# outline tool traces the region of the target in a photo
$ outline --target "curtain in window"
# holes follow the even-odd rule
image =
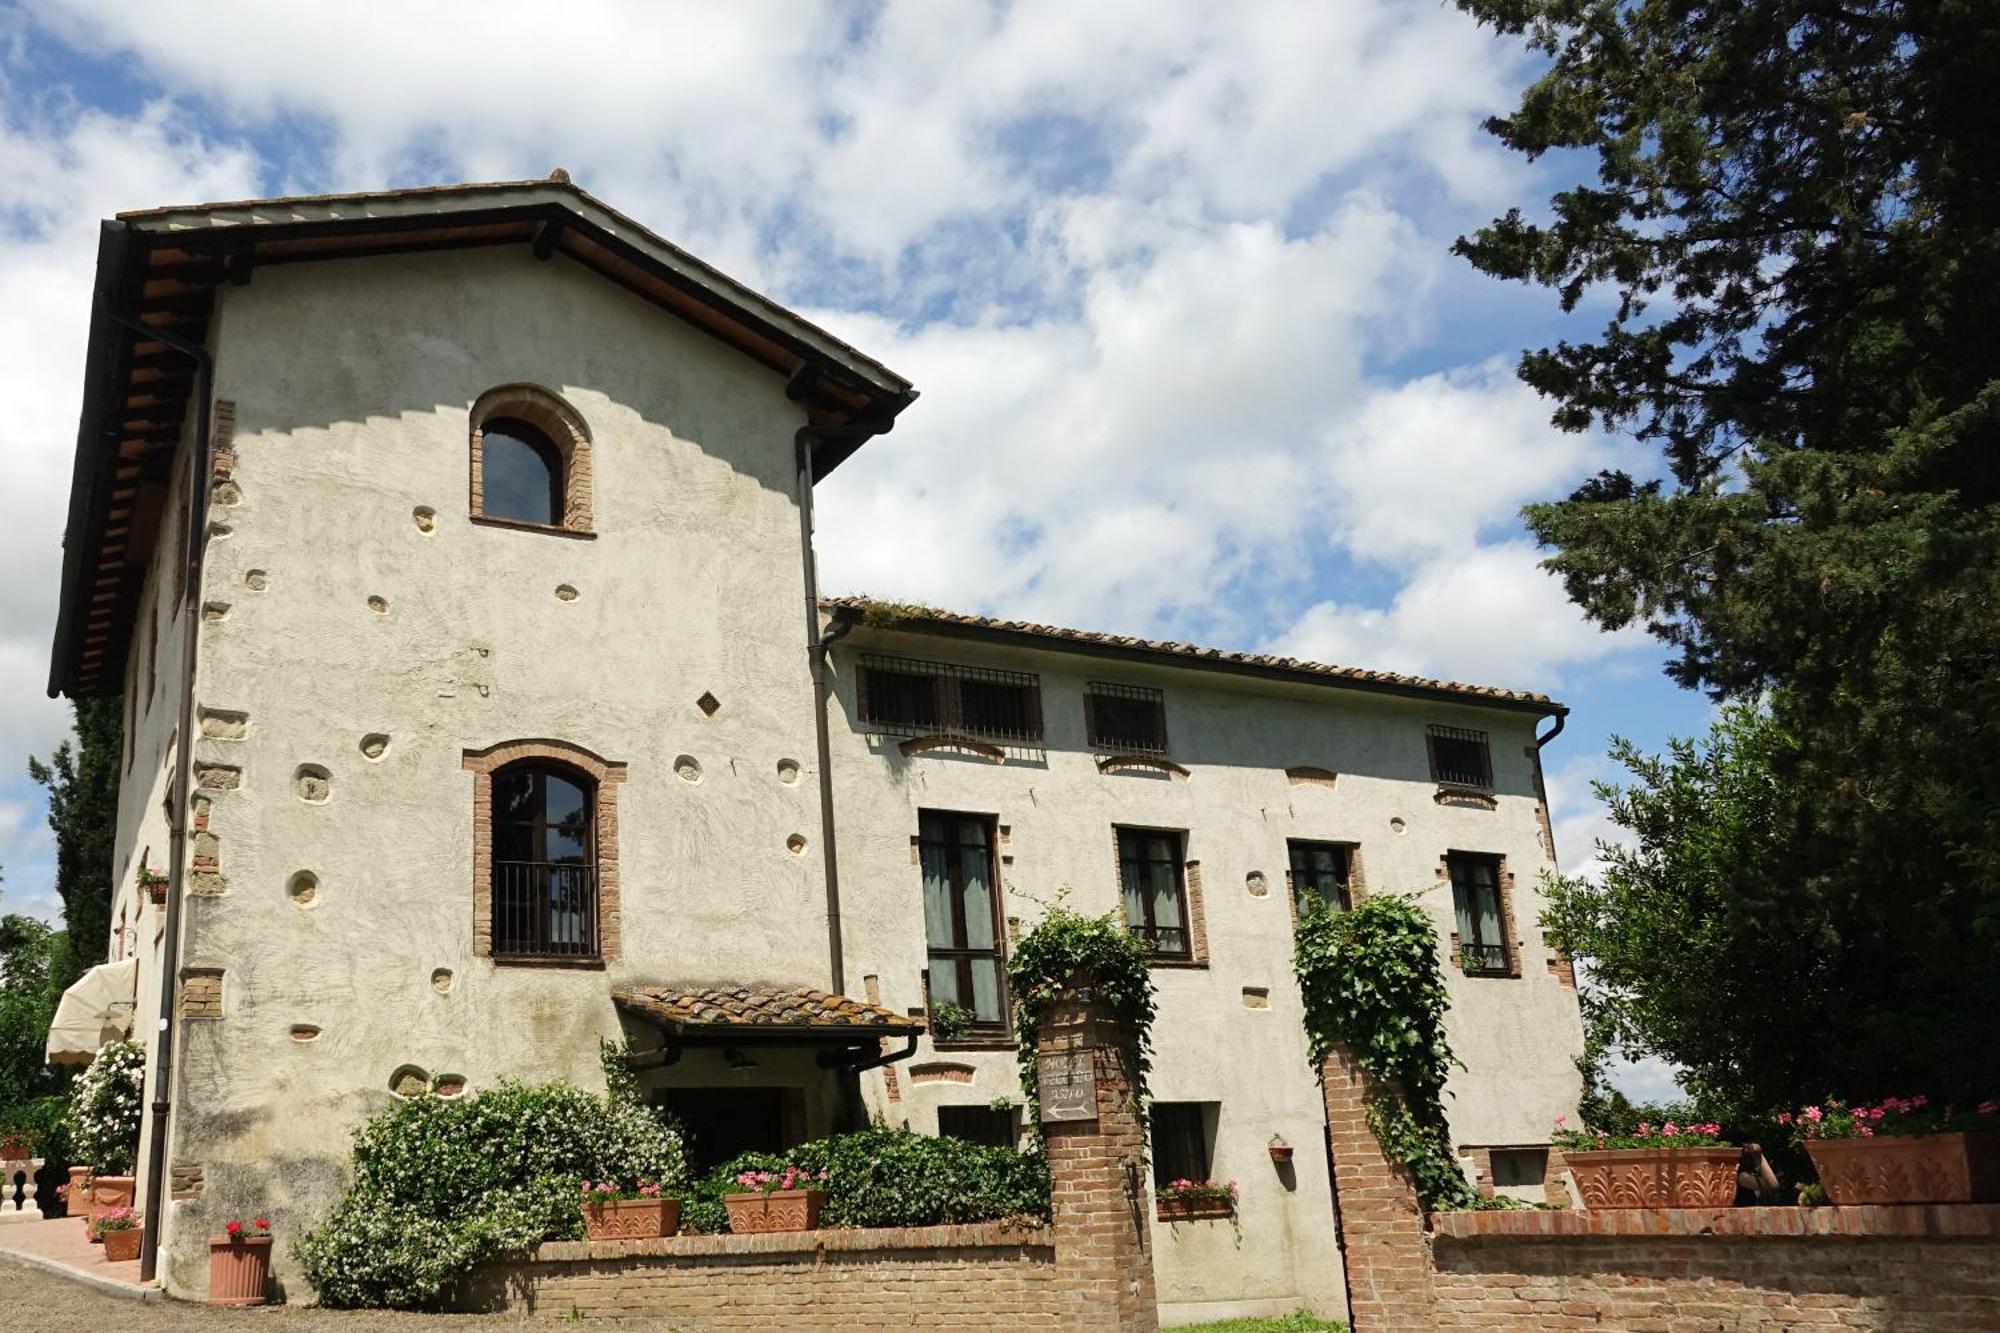
[[[994,918],[990,827],[984,819],[925,812],[920,814],[920,842],[927,947],[930,955],[930,991],[933,1002],[948,1002],[969,1011],[978,1023],[998,1025],[1005,1022],[1005,1004]]]

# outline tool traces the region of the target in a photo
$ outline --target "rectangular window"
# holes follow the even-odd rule
[[[1434,725],[1426,729],[1432,780],[1442,786],[1491,793],[1493,786],[1488,737],[1486,732]]]
[[[991,1147],[1016,1148],[1017,1142],[1013,1110],[980,1105],[957,1105],[938,1107],[938,1131],[940,1136]]]
[[[1211,1112],[1220,1108],[1215,1103],[1155,1102],[1150,1109],[1154,1185],[1158,1188],[1182,1179],[1200,1182],[1210,1178],[1212,1171],[1211,1133],[1215,1117]]]
[[[1101,682],[1089,682],[1085,697],[1088,740],[1092,748],[1123,753],[1165,754],[1169,750],[1163,696],[1158,689]]]
[[[922,873],[933,1033],[939,1021],[936,1011],[948,1004],[963,1012],[965,1025],[989,1035],[1006,1031],[1007,1007],[1000,943],[999,908],[994,850],[996,823],[994,817],[922,810],[919,815],[919,845]]]
[[[1122,898],[1128,930],[1155,954],[1171,958],[1188,958],[1192,956],[1187,906],[1182,832],[1122,827],[1116,830]]]
[[[1508,974],[1510,969],[1499,892],[1499,857],[1455,852],[1448,855],[1448,868],[1452,885],[1463,970],[1468,974]]]
[[[1538,1148],[1519,1149],[1493,1149],[1490,1155],[1492,1170],[1492,1184],[1497,1188],[1536,1188],[1544,1185],[1547,1167],[1547,1150]]]
[[[1350,846],[1338,843],[1293,840],[1288,842],[1292,888],[1295,904],[1301,916],[1318,904],[1327,904],[1343,911],[1349,907]]]
[[[859,679],[858,712],[862,722],[877,729],[922,735],[956,734],[1003,743],[1040,745],[1043,735],[1039,678],[1032,674],[871,655],[862,657]]]

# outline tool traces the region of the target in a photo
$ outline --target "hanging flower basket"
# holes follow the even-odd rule
[[[1219,1182],[1212,1180],[1177,1179],[1155,1190],[1157,1220],[1168,1222],[1227,1218],[1234,1215],[1238,1192],[1235,1181]]]
[[[238,1221],[228,1222],[224,1235],[210,1237],[209,1287],[207,1304],[224,1306],[253,1306],[265,1303],[272,1241],[267,1220],[260,1218],[249,1227]]]
[[[157,908],[166,904],[169,880],[166,874],[143,867],[138,873],[138,883],[150,902]]]

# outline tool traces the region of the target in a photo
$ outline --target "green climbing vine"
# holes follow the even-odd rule
[[[1301,987],[1312,1060],[1316,1071],[1334,1045],[1344,1046],[1361,1069],[1385,1090],[1368,1107],[1368,1122],[1387,1158],[1404,1166],[1426,1211],[1473,1207],[1476,1197],[1452,1153],[1442,1102],[1444,1084],[1456,1062],[1442,1026],[1448,1004],[1432,921],[1411,897],[1378,893],[1349,912],[1319,904],[1303,914],[1295,931],[1295,968]]]
[[[1026,1097],[1029,1123],[1040,1133],[1036,1036],[1052,1005],[1078,980],[1086,980],[1112,1016],[1134,1033],[1135,1040],[1125,1054],[1128,1081],[1143,1114],[1152,1049],[1150,1032],[1155,1013],[1154,990],[1145,950],[1114,915],[1087,916],[1067,906],[1060,894],[1046,916],[1016,943],[1007,966],[1015,1010],[1020,1078]]]

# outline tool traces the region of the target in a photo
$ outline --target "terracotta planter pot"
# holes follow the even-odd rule
[[[1219,1219],[1232,1217],[1234,1210],[1233,1202],[1226,1198],[1211,1198],[1195,1197],[1156,1199],[1156,1218],[1163,1222]]]
[[[85,1202],[83,1213],[87,1224],[93,1224],[105,1213],[115,1208],[131,1208],[134,1202],[135,1178],[130,1176],[94,1176],[89,1179],[84,1194]],[[93,1234],[91,1238],[95,1243],[99,1238]]]
[[[68,1169],[68,1182],[67,1193],[62,1197],[65,1216],[81,1220],[87,1217],[89,1168],[84,1166],[73,1166]]]
[[[1920,1136],[1808,1140],[1805,1145],[1828,1196],[1834,1204],[1951,1203],[2000,1201],[2000,1131],[1985,1130]]]
[[[143,1231],[135,1227],[102,1232],[103,1256],[107,1262],[117,1263],[136,1260],[139,1256]]]
[[[747,1193],[734,1193],[723,1196],[731,1232],[738,1234],[811,1231],[816,1228],[826,1192],[816,1189]]]
[[[1741,1149],[1726,1145],[1669,1149],[1633,1149],[1590,1151],[1564,1151],[1564,1162],[1572,1173],[1586,1209],[1657,1208],[1716,1208],[1732,1206]]]
[[[659,1238],[678,1234],[681,1201],[673,1198],[641,1198],[600,1203],[587,1203],[582,1206],[588,1238],[593,1241]]]
[[[227,1306],[252,1306],[265,1304],[272,1238],[268,1235],[250,1236],[234,1240],[225,1235],[210,1238],[209,1290],[207,1304]]]

